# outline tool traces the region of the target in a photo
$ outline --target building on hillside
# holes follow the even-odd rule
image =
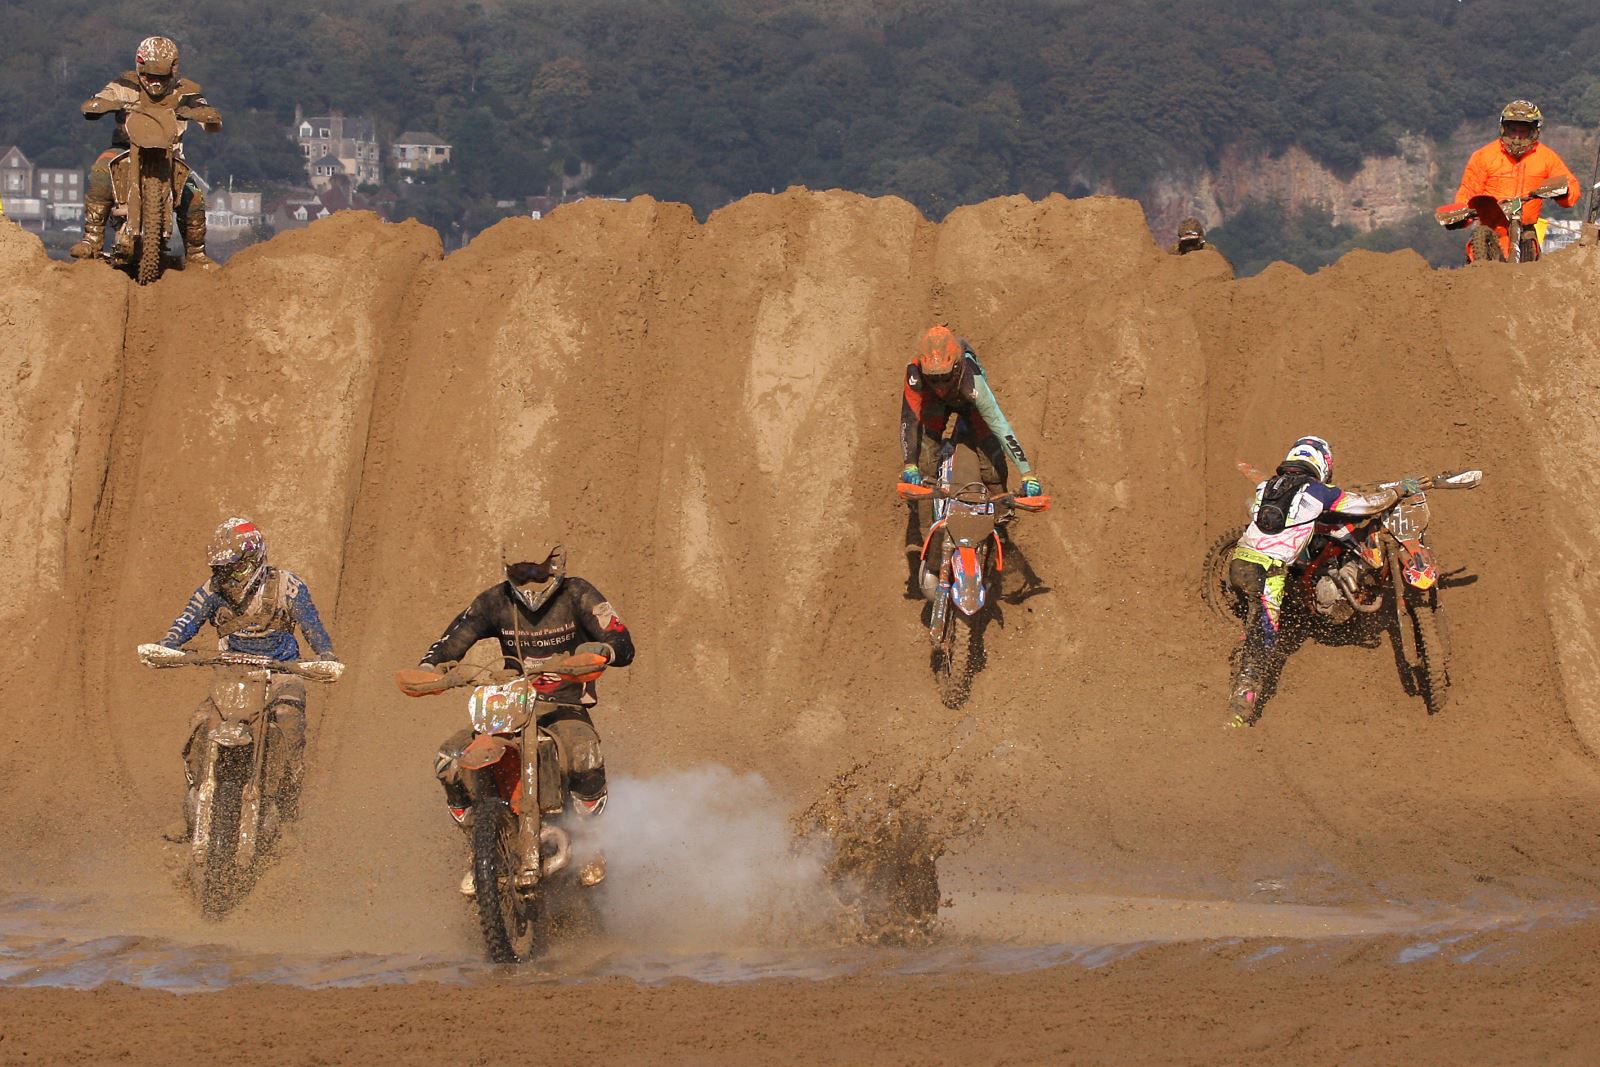
[[[425,170],[451,162],[452,146],[436,135],[428,132],[406,131],[395,139],[391,147],[391,158],[397,170],[405,172],[413,172]]]
[[[265,217],[276,232],[302,228],[332,213],[321,201],[314,189],[299,189],[291,192],[264,205]]]
[[[34,171],[34,195],[41,203],[41,208],[46,226],[53,223],[59,226],[81,222],[83,215],[84,172],[74,168],[36,167]]]
[[[3,203],[6,217],[27,229],[43,231],[49,214],[47,203],[37,198],[35,184],[35,166],[17,146],[10,146],[0,153],[0,199]]]
[[[231,188],[222,188],[207,195],[207,227],[216,240],[228,241],[240,239],[250,233],[263,222],[262,193],[254,190],[238,190]]]
[[[327,188],[336,177],[343,175],[358,185],[380,183],[382,178],[381,160],[375,124],[371,118],[344,116],[336,113],[325,116],[305,116],[297,106],[293,136],[305,157],[307,174],[313,189]]]
[[[83,204],[84,179],[82,170],[71,168],[59,168],[37,167],[34,173],[34,195],[43,200],[48,200],[56,204]]]
[[[30,198],[34,196],[34,166],[17,146],[9,146],[0,156],[0,195],[8,200]]]

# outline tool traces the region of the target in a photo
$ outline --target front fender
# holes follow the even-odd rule
[[[1403,574],[1408,585],[1420,590],[1431,589],[1437,583],[1437,564],[1432,552],[1426,546],[1418,544],[1414,546],[1406,545],[1404,551]]]
[[[493,796],[507,801],[514,811],[520,811],[522,763],[520,743],[515,739],[493,734],[479,734],[456,761],[463,784],[474,801]]]
[[[951,599],[964,614],[972,616],[982,609],[986,601],[985,578],[981,556],[976,549],[969,547],[957,547],[950,555]]]
[[[458,759],[458,766],[464,771],[478,771],[499,762],[513,746],[505,738],[492,734],[479,734],[468,746]]]

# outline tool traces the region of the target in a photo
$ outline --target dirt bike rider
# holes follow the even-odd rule
[[[1041,496],[1043,488],[989,385],[984,369],[970,346],[943,324],[927,329],[912,360],[907,366],[903,390],[900,434],[903,465],[898,481],[916,486],[937,478],[938,442],[951,415],[964,417],[968,442],[977,451],[981,478],[992,493],[1005,493],[1008,480],[1007,455],[1014,461],[1023,477],[1019,496]],[[922,548],[921,511],[913,503],[908,520],[906,551],[912,560],[912,583]]]
[[[425,669],[449,673],[478,640],[497,638],[507,669],[520,669],[524,660],[579,654],[600,655],[613,667],[629,666],[636,654],[632,636],[607,599],[587,580],[566,574],[566,550],[560,543],[523,541],[502,548],[505,580],[483,591],[446,628],[419,663]],[[534,687],[543,709],[536,722],[556,738],[562,771],[579,818],[594,819],[602,813],[608,796],[601,744],[589,712],[598,703],[594,683],[579,683],[549,676],[550,681],[535,680]],[[471,727],[455,732],[441,744],[434,767],[453,815],[460,821],[471,801],[459,779],[456,762],[474,737]],[[599,884],[605,877],[605,859],[597,853],[581,867],[580,880],[585,887]],[[473,895],[473,872],[470,866],[461,884],[462,894]]]
[[[125,111],[144,96],[158,106],[172,109],[185,108],[210,133],[221,131],[222,117],[206,100],[198,83],[178,77],[179,49],[169,37],[153,36],[142,40],[135,53],[135,69],[121,74],[81,106],[85,119],[97,120],[109,112],[117,115],[111,148],[97,158],[91,170],[85,195],[83,239],[72,246],[69,253],[76,259],[89,259],[101,253],[107,221],[115,205],[110,163],[129,146],[124,126]],[[178,226],[184,243],[186,263],[195,266],[208,266],[214,262],[205,253],[206,221],[204,194],[191,174],[175,206]],[[189,119],[176,119],[180,135],[187,129]],[[181,156],[181,141],[175,150]]]
[[[1190,216],[1180,222],[1176,243],[1170,250],[1170,255],[1181,255],[1209,248],[1204,228],[1197,218]]]
[[[1500,117],[1501,137],[1474,152],[1467,162],[1456,195],[1456,203],[1466,205],[1474,196],[1489,195],[1498,200],[1528,194],[1552,182],[1566,181],[1568,193],[1554,202],[1569,209],[1577,204],[1583,192],[1577,178],[1557,153],[1539,141],[1543,118],[1540,108],[1527,100],[1515,100],[1505,106]],[[1534,227],[1541,215],[1543,200],[1534,198],[1524,206],[1523,261],[1539,258],[1540,246]],[[1511,255],[1509,232],[1504,226],[1495,229],[1504,255],[1509,259]]]
[[[1250,600],[1238,669],[1234,675],[1228,727],[1253,726],[1260,714],[1257,702],[1275,652],[1290,565],[1300,559],[1319,524],[1336,514],[1361,517],[1381,513],[1406,495],[1421,491],[1415,479],[1405,479],[1399,488],[1362,492],[1341,490],[1332,484],[1332,451],[1326,439],[1306,435],[1295,442],[1272,477],[1258,483],[1253,499],[1250,523],[1235,549],[1229,572],[1229,583]]]
[[[344,672],[306,584],[290,570],[268,565],[265,536],[250,519],[233,517],[218,526],[207,548],[211,577],[197,589],[159,643],[138,645],[138,655],[147,666],[162,667],[183,659],[181,649],[208,622],[216,629],[221,650],[286,662],[300,661],[300,648],[294,634],[297,625],[319,658],[304,665],[335,682]],[[304,768],[306,687],[301,678],[285,674],[272,676],[266,712],[277,740],[269,744],[263,794],[274,801],[269,809],[285,820],[296,819]],[[186,841],[191,834],[206,733],[221,719],[209,693],[193,713],[190,734],[182,751],[189,786],[183,821],[163,833],[169,840]]]

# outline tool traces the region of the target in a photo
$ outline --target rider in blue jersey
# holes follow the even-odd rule
[[[294,631],[299,628],[321,663],[323,675],[334,681],[343,670],[306,584],[291,571],[268,565],[265,537],[249,519],[231,518],[216,528],[207,554],[212,574],[196,591],[159,643],[139,645],[139,654],[147,665],[160,666],[182,657],[180,649],[208,623],[216,629],[218,650],[268,658],[282,662],[300,661],[302,653]],[[302,679],[286,674],[274,674],[268,695],[269,727],[277,733],[270,746],[264,793],[275,800],[280,817],[295,818],[303,772],[306,690]],[[206,732],[221,719],[209,693],[196,709],[183,755],[189,786],[186,819],[192,819]],[[190,829],[180,823],[166,833],[171,840],[186,840]]]

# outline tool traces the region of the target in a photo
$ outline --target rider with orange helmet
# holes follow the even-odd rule
[[[978,453],[981,477],[992,492],[1005,492],[1008,473],[1008,455],[1023,476],[1019,496],[1039,496],[1042,486],[990,386],[984,370],[970,346],[943,324],[930,327],[920,339],[915,355],[907,367],[902,396],[901,435],[903,466],[899,481],[917,486],[936,473],[936,443],[952,415],[965,419],[966,439]],[[921,553],[919,509],[912,505],[907,533],[907,553]]]

